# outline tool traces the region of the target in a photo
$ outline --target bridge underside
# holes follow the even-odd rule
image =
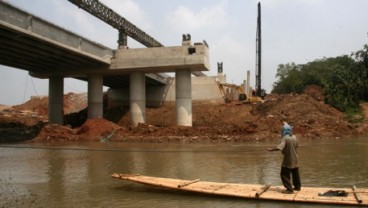
[[[80,51],[74,51],[65,46],[52,44],[47,40],[40,39],[36,34],[30,35],[32,33],[12,27],[0,20],[0,64],[3,65],[28,71],[33,76],[41,78],[48,78],[49,74],[71,77],[88,82],[88,77],[84,77],[86,73],[96,73],[107,70],[110,64],[106,62],[81,54]],[[129,74],[115,74],[111,75],[103,75],[103,85],[112,88],[123,88],[129,86],[130,83]],[[146,74],[146,85],[161,85],[165,84],[164,75]]]
[[[64,47],[50,44],[50,42],[41,39],[33,35],[25,34],[21,31],[13,30],[7,28],[2,24],[0,24],[0,64],[9,66],[29,71],[35,73],[48,73],[53,70],[57,71],[66,69],[89,68],[106,68],[108,64],[85,56],[81,56],[79,53],[68,50]]]

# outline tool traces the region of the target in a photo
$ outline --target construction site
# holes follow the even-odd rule
[[[292,207],[305,204],[367,206],[367,169],[368,95],[366,65],[368,46],[348,56],[325,58],[304,64],[291,62],[318,56],[328,45],[335,55],[346,41],[353,47],[353,41],[334,37],[332,48],[325,39],[331,39],[328,24],[336,25],[345,37],[344,30],[352,30],[357,38],[358,30],[348,28],[351,22],[356,22],[355,28],[360,26],[341,2],[332,6],[328,3],[282,2],[266,4],[265,56],[262,60],[261,2],[257,3],[257,12],[250,12],[254,2],[242,1],[188,1],[184,2],[80,0],[30,2],[22,0],[0,1],[0,69],[1,73],[0,108],[0,207],[229,207]],[[144,27],[145,32],[120,14],[131,18]],[[324,36],[323,42],[315,41],[316,30]],[[338,21],[335,14],[349,14]],[[323,27],[310,27],[323,21]],[[249,35],[252,27],[256,28],[255,35]],[[158,36],[166,45],[149,35]],[[358,13],[358,7],[352,7],[351,11]],[[190,33],[201,41],[193,41]],[[308,41],[319,42],[315,47]],[[310,50],[313,56],[302,53]],[[315,18],[314,24],[305,24]],[[333,20],[325,21],[330,14]],[[336,12],[339,6],[343,12]]]
[[[280,138],[280,129],[283,121],[289,122],[294,128],[294,133],[299,137],[305,139],[328,138],[338,138],[342,136],[363,135],[368,129],[368,120],[355,124],[350,123],[344,118],[344,114],[324,103],[321,89],[316,86],[309,86],[304,94],[268,95],[263,102],[249,102],[237,99],[233,101],[230,96],[216,102],[210,101],[193,101],[193,127],[176,126],[175,117],[175,102],[166,102],[158,108],[147,108],[147,123],[132,127],[130,119],[129,108],[122,106],[110,107],[106,104],[104,110],[104,118],[98,119],[87,119],[87,103],[86,94],[76,94],[70,93],[64,96],[65,125],[47,124],[48,102],[48,97],[35,97],[23,104],[15,106],[1,106],[0,117],[1,142],[37,141],[48,142],[63,141],[140,142],[151,142],[155,143],[168,142],[237,142],[271,140]],[[368,105],[363,105],[367,114]],[[104,104],[109,102],[106,95]],[[218,88],[219,95],[221,90]]]
[[[336,138],[343,136],[362,134],[367,128],[367,120],[363,118],[357,119],[364,121],[359,123],[349,123],[343,113],[324,103],[323,90],[317,86],[308,86],[303,94],[267,95],[262,86],[262,54],[261,17],[260,2],[258,6],[256,41],[256,54],[255,87],[250,86],[252,74],[247,70],[243,83],[239,85],[228,83],[222,62],[217,62],[217,76],[206,76],[202,71],[209,71],[208,45],[205,41],[192,44],[190,34],[183,34],[182,46],[166,47],[98,1],[89,6],[82,2],[69,0],[74,4],[119,30],[118,50],[108,52],[114,55],[106,62],[106,54],[103,54],[103,60],[99,59],[100,68],[106,74],[102,75],[98,68],[91,71],[69,72],[63,69],[73,66],[64,66],[59,69],[60,76],[55,76],[54,72],[45,72],[49,68],[42,65],[35,67],[33,75],[49,78],[49,96],[35,96],[23,104],[12,106],[0,106],[0,141],[4,142],[65,140],[66,141],[87,141],[152,142],[239,142],[253,140],[268,140],[278,138],[282,122],[289,122],[294,128],[294,133],[303,138],[316,138],[323,137]],[[71,93],[63,95],[63,76],[74,76],[89,83],[88,92],[79,94]],[[127,42],[128,35],[149,48],[129,49]],[[36,20],[62,34],[78,39],[80,44],[82,40],[71,33],[39,20]],[[4,8],[9,9],[9,14],[19,13],[19,18],[23,18],[24,12],[3,3]],[[176,72],[175,77],[166,76],[163,72]],[[102,92],[103,83],[113,86]],[[18,58],[9,64],[18,66]],[[98,8],[105,8],[108,13],[102,13]],[[84,61],[92,63],[81,58],[78,62]],[[113,18],[121,19],[116,23]],[[366,105],[361,106],[366,111]],[[98,44],[96,49],[101,50]],[[45,71],[36,71],[40,68]],[[14,18],[10,14],[9,19]],[[55,37],[55,33],[49,36]],[[108,50],[103,48],[104,53]],[[95,66],[84,66],[90,68]]]

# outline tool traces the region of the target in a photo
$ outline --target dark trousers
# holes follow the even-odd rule
[[[299,172],[299,168],[294,168],[292,169],[284,167],[281,167],[281,172],[280,174],[282,182],[284,186],[287,190],[291,191],[293,190],[293,186],[291,185],[294,185],[294,189],[300,190],[301,188],[301,184]],[[291,174],[292,176],[292,184],[291,181]]]

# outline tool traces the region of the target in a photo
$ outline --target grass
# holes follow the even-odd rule
[[[364,120],[366,115],[365,115],[363,110],[360,106],[360,108],[351,108],[346,110],[345,113],[345,118],[348,122],[353,123],[360,123]]]

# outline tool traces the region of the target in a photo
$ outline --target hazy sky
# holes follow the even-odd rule
[[[123,16],[166,46],[180,46],[182,39],[182,34],[187,33],[191,34],[192,42],[201,42],[205,39],[209,46],[211,69],[206,75],[217,75],[217,62],[223,62],[228,83],[241,84],[246,75],[246,70],[251,70],[251,83],[254,87],[257,5],[258,1],[253,0],[130,0],[99,0]],[[262,0],[262,86],[267,92],[271,91],[275,78],[276,71],[279,64],[293,62],[300,64],[326,57],[333,57],[347,54],[362,49],[364,44],[368,44],[368,0]],[[117,48],[117,30],[99,20],[66,0],[4,0],[15,6],[89,39],[95,41],[113,49]],[[31,95],[48,95],[48,81],[30,77],[26,71],[0,66],[0,104],[12,105],[22,103],[28,100]],[[87,83],[68,78],[64,80],[65,92],[85,92],[87,88]],[[129,48],[144,47],[132,39],[128,39]]]

